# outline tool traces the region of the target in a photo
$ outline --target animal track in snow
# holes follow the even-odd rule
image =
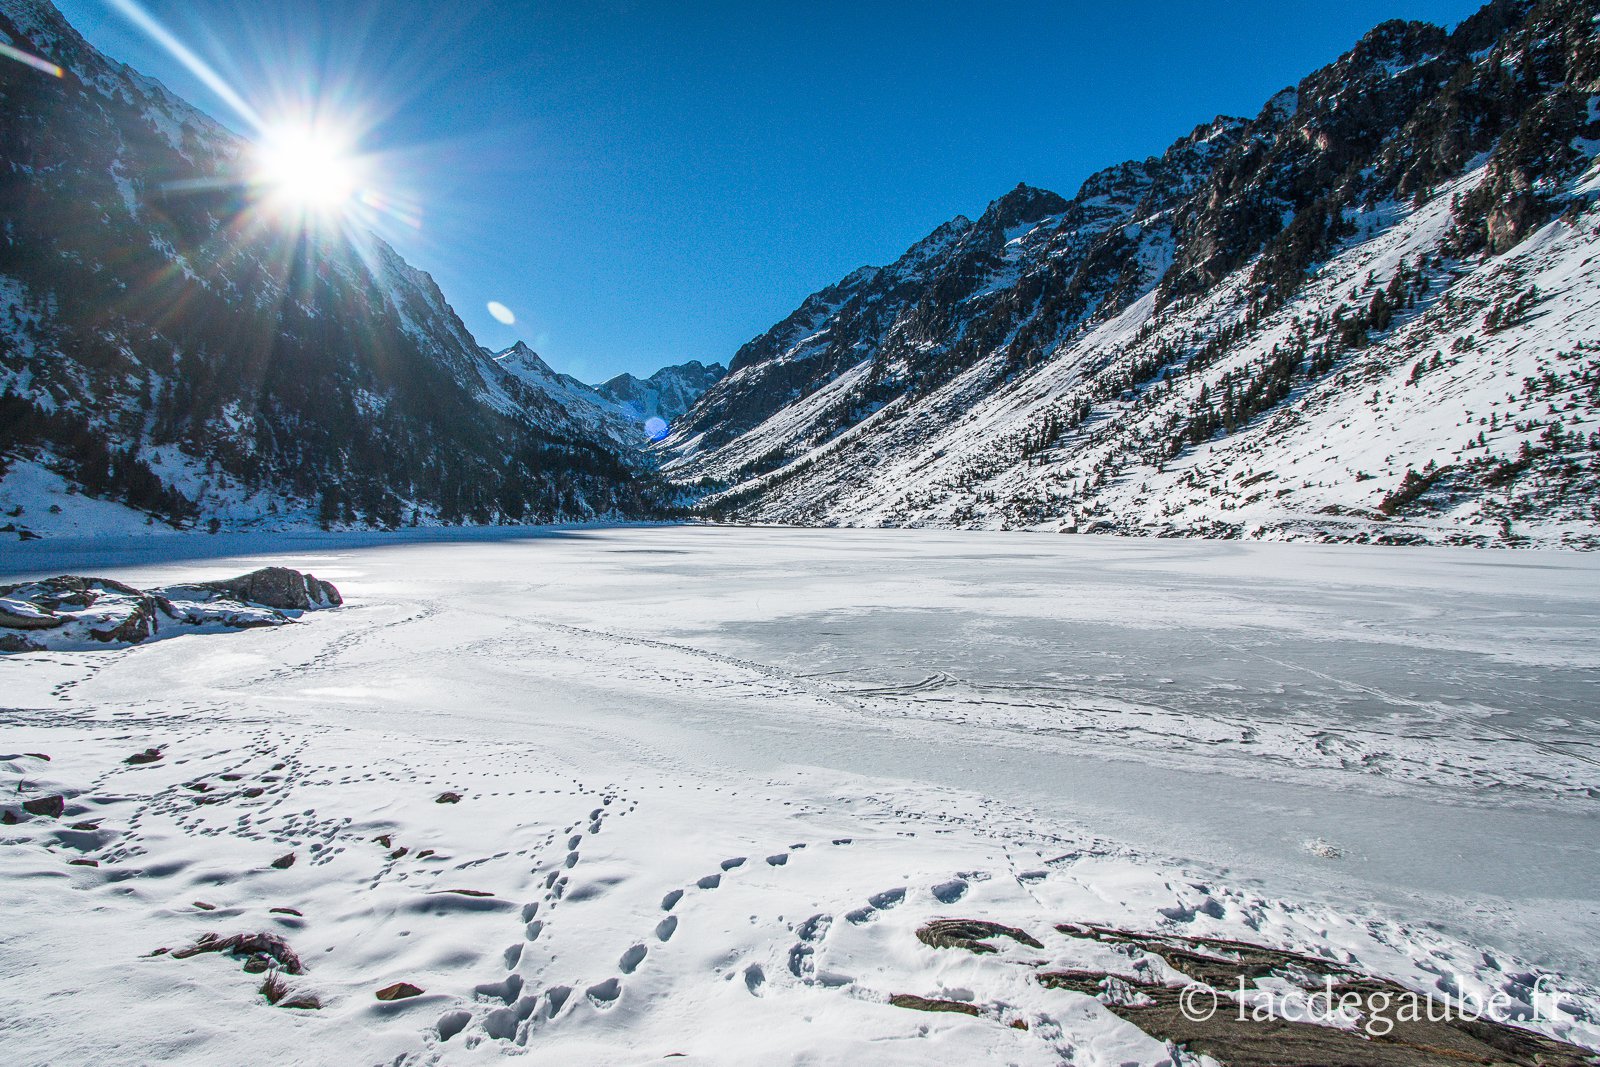
[[[644,944],[635,944],[624,952],[619,961],[619,967],[624,974],[632,974],[643,961],[648,951]]]

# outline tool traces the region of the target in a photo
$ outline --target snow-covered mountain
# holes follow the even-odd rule
[[[176,524],[379,525],[659,516],[671,510],[638,450],[596,430],[587,414],[528,387],[480,349],[433,282],[360,226],[303,231],[263,216],[251,201],[240,140],[162,88],[90,47],[46,0],[0,0],[0,43],[60,66],[61,76],[6,58],[0,68],[0,410],[0,520],[17,532],[133,530],[159,518]]]
[[[664,436],[666,427],[685,412],[726,370],[716,363],[709,368],[696,361],[659,370],[646,380],[625,373],[595,387],[584,383],[573,376],[555,371],[533,350],[520,341],[508,349],[491,355],[497,365],[516,379],[519,401],[528,407],[548,407],[551,419],[564,420],[570,431],[613,441],[632,462],[649,465],[655,458],[643,450],[650,440]]]
[[[674,477],[714,488],[703,504],[709,515],[809,524],[975,526],[1410,542],[1600,544],[1600,167],[1600,55],[1594,2],[1495,0],[1452,32],[1423,23],[1386,22],[1335,63],[1272,98],[1254,119],[1216,118],[1156,157],[1099,172],[1072,199],[1020,185],[975,220],[951,220],[886,268],[864,268],[807,299],[791,316],[742,348],[665,444]]]
[[[705,365],[698,361],[690,361],[679,365],[663,367],[645,380],[630,374],[621,374],[595,387],[601,393],[618,403],[640,420],[659,418],[669,423],[684,415],[704,393],[727,373],[727,368],[719,363]]]

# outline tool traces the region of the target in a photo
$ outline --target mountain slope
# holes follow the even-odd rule
[[[115,501],[174,523],[367,524],[522,521],[664,514],[663,497],[614,442],[526,391],[478,347],[432,281],[359,225],[302,229],[261,209],[245,176],[244,144],[161,87],[95,52],[45,0],[0,0],[0,41],[64,68],[59,78],[10,60],[0,61],[0,106],[8,131],[0,143],[0,409],[0,504],[18,529],[70,527],[87,496]],[[50,517],[46,497],[70,515]]]
[[[866,268],[811,297],[788,319],[743,348],[666,444],[673,476],[712,487],[708,514],[801,523],[1027,527],[1232,536],[1597,543],[1599,325],[1593,268],[1600,75],[1593,2],[1494,2],[1452,32],[1419,23],[1384,23],[1340,60],[1273,98],[1255,119],[1216,119],[1154,159],[1113,167],[1091,178],[1071,201],[1023,186],[995,202],[978,221],[952,220],[887,268]]]

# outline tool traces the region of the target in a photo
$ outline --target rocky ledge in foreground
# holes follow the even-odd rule
[[[1589,1067],[1600,1062],[1593,1051],[1524,1027],[1534,1021],[1566,1033],[1576,1019],[1561,1010],[1541,1019],[1540,1012],[1561,1007],[1555,989],[1543,990],[1538,975],[1482,998],[1440,980],[1441,999],[1334,960],[1239,941],[1171,934],[1147,934],[1084,923],[1060,923],[1050,945],[1017,928],[981,920],[934,919],[916,931],[919,941],[935,950],[965,949],[1003,967],[1025,970],[1043,987],[1086,997],[1175,1050],[1170,1062],[1203,1062],[1238,1067]],[[1004,1003],[980,1003],[965,989],[961,1000],[902,993],[889,997],[892,1006],[922,1011],[956,1013],[1026,1031],[1034,1024]],[[997,940],[1002,936],[1046,954],[1021,953]],[[1063,962],[1092,960],[1094,967],[1062,967]]]
[[[0,587],[0,653],[52,650],[75,650],[136,644],[152,639],[187,633],[284,625],[295,620],[301,612],[342,605],[342,598],[335,585],[290,568],[268,567],[231,579],[142,590],[109,579],[64,576]]]

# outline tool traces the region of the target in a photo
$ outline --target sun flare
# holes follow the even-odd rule
[[[271,197],[287,207],[313,213],[334,213],[346,206],[357,196],[361,182],[360,165],[348,140],[327,129],[307,125],[279,127],[271,130],[257,143],[255,178]]]

